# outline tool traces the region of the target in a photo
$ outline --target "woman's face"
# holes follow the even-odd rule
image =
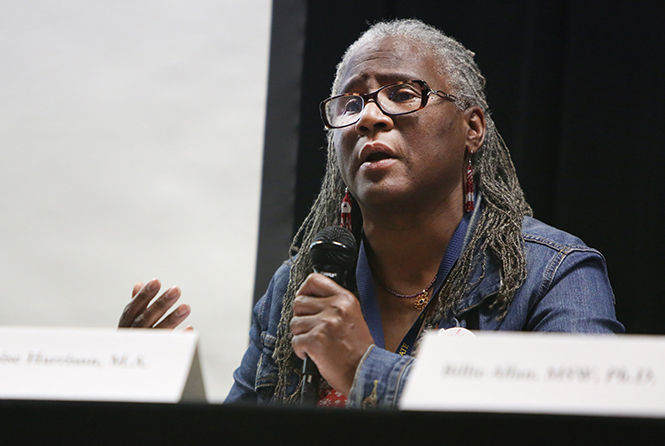
[[[374,102],[367,103],[357,124],[333,131],[333,141],[343,179],[365,214],[376,206],[401,209],[405,206],[431,205],[437,202],[452,201],[462,206],[462,184],[465,148],[467,144],[468,130],[464,113],[451,102],[435,95],[431,95],[425,108],[411,114],[392,117],[383,114]],[[432,89],[450,92],[449,82],[438,72],[437,64],[431,53],[407,38],[391,37],[367,43],[358,48],[351,56],[345,70],[341,73],[339,94],[348,92],[367,93],[394,82],[419,79],[426,81]]]

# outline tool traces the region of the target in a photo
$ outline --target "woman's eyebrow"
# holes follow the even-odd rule
[[[418,80],[421,78],[413,73],[401,72],[386,72],[384,73],[362,74],[354,76],[345,83],[340,90],[340,94],[346,93],[365,84],[369,78],[375,78],[382,85],[386,85],[393,82],[403,81]]]

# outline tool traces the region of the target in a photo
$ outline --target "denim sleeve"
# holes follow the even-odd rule
[[[240,366],[233,372],[234,383],[224,402],[229,403],[239,402],[246,403],[257,403],[257,395],[255,391],[255,383],[257,367],[262,349],[262,344],[260,340],[261,326],[260,322],[265,308],[266,295],[264,295],[257,303],[253,311],[250,329],[250,340],[249,345],[243,357]]]
[[[414,360],[413,356],[401,356],[378,347],[371,345],[362,357],[357,369],[348,397],[348,407],[365,408],[375,407],[388,408],[396,408]]]
[[[532,306],[526,328],[527,330],[577,333],[624,333],[624,326],[615,318],[614,297],[608,277],[605,261],[601,254],[591,248],[583,250],[575,250],[568,252],[561,252],[552,258],[545,271],[536,302]]]
[[[253,310],[249,335],[250,341],[240,365],[233,373],[234,383],[224,403],[240,402],[245,403],[258,403],[261,398],[260,392],[268,392],[275,380],[275,374],[272,369],[272,365],[267,358],[271,357],[276,337],[270,333],[270,322],[271,312],[279,315],[281,307],[281,298],[288,279],[289,264],[285,263],[277,271],[273,277],[264,296],[258,301]],[[265,400],[269,395],[263,395]],[[271,307],[276,304],[276,308]]]

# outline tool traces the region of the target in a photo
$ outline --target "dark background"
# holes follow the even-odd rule
[[[382,19],[415,17],[437,27],[476,52],[476,59],[487,80],[487,93],[493,117],[512,154],[522,186],[537,218],[578,236],[605,255],[616,298],[617,315],[630,333],[665,333],[665,300],[663,271],[663,182],[662,175],[665,134],[665,19],[660,2],[514,1],[510,2],[464,1],[332,1],[278,0],[274,1],[260,233],[255,296],[261,296],[273,271],[287,255],[288,242],[311,206],[319,187],[325,163],[324,132],[318,114],[318,101],[328,96],[336,67],[346,47],[371,23]]]

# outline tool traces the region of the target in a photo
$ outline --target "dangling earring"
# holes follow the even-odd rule
[[[341,214],[340,222],[340,226],[352,232],[352,218],[351,214],[352,206],[351,197],[349,193],[348,188],[345,188],[345,194],[341,203],[341,209],[340,216]]]
[[[471,161],[471,156],[469,155],[467,159],[466,174],[464,185],[464,212],[471,212],[475,209],[474,202],[474,190],[473,171],[473,167]]]

